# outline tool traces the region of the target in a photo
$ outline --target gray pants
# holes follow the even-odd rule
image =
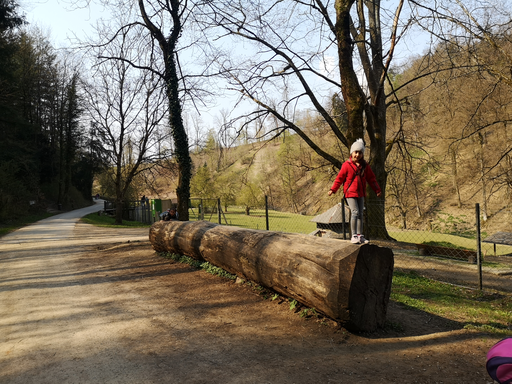
[[[362,234],[363,226],[364,199],[364,197],[357,198],[346,198],[347,202],[351,211],[351,228],[352,236]]]

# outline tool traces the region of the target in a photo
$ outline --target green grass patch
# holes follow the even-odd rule
[[[431,246],[435,246],[442,247],[458,249],[468,249],[461,246],[458,246],[452,243],[445,241],[428,241],[421,244],[423,244]]]
[[[455,286],[425,278],[413,272],[407,273],[394,271],[391,299],[406,306],[426,312],[460,323],[462,327],[469,329],[475,329],[502,335],[512,335],[512,296],[493,293]]]
[[[310,221],[314,216],[303,215],[279,211],[269,210],[269,230],[274,231],[278,231],[294,233],[303,233],[305,234],[313,232],[316,228],[316,224]],[[221,214],[221,222],[228,225],[251,229],[266,230],[266,218],[264,209],[250,209],[250,215],[246,215],[244,207],[229,207],[228,211]],[[189,210],[189,221],[196,221],[201,219],[197,209],[193,209]],[[213,222],[218,223],[218,213],[204,213],[204,219]]]
[[[81,218],[81,221],[85,223],[90,224],[101,227],[118,228],[141,228],[150,227],[151,225],[135,221],[123,220],[123,225],[115,225],[115,218],[105,215],[98,215],[98,213],[92,213]]]
[[[482,263],[482,266],[494,269],[511,269],[512,267],[510,264],[507,264],[495,262],[488,262],[484,260]]]
[[[0,237],[5,235],[15,230],[20,228],[34,223],[41,220],[56,215],[53,213],[41,212],[41,213],[26,215],[20,217],[15,220],[10,220],[4,223],[0,223]]]
[[[236,275],[230,273],[205,261],[200,261],[187,256],[177,254],[169,253],[160,253],[161,256],[168,259],[171,259],[177,262],[187,264],[195,268],[204,270],[205,272],[232,280],[236,280]]]
[[[390,229],[389,232],[390,236],[400,242],[420,244],[428,244],[475,251],[477,247],[477,243],[475,238],[470,238],[464,232],[458,235],[428,231],[404,230],[403,231]],[[316,223],[309,221],[316,216],[309,215],[305,215],[269,210],[269,230],[274,231],[308,234],[316,230]],[[243,207],[230,206],[227,211],[221,214],[221,224],[228,225],[251,229],[266,230],[265,209],[250,209],[250,215],[246,215]],[[201,216],[197,207],[189,209],[189,221],[197,221],[202,219],[216,223],[219,223],[218,213],[213,211],[211,207]],[[481,242],[483,257],[494,255],[494,250],[492,244]],[[512,254],[512,246],[501,245],[497,245],[496,252],[497,255],[505,255]],[[486,236],[483,232],[482,239]]]
[[[427,231],[422,231],[410,230],[402,231],[390,230],[389,235],[398,241],[402,242],[420,244],[426,244],[444,246],[477,251],[477,240],[466,237]],[[493,244],[481,242],[482,253],[485,257],[494,255]],[[512,254],[512,246],[500,245],[496,245],[496,255],[505,255]]]

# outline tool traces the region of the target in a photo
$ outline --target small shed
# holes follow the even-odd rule
[[[350,233],[349,219],[350,217],[350,211],[348,207],[341,203],[340,202],[323,213],[317,216],[310,220],[311,222],[315,222],[317,226],[317,230],[329,230],[339,234]],[[345,209],[345,212],[342,210]]]
[[[494,254],[496,257],[496,244],[512,246],[512,233],[508,232],[497,232],[481,241],[488,243],[492,243],[494,246]]]

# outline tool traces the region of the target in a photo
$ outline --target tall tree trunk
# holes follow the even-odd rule
[[[63,118],[62,114],[64,113],[62,108],[59,108],[59,142],[59,165],[58,172],[59,170],[58,177],[58,194],[57,203],[60,208],[64,202],[65,198],[64,189],[64,178],[65,168],[64,164],[65,158],[65,150],[64,129]]]
[[[478,136],[480,147],[479,159],[480,173],[482,185],[482,215],[483,221],[487,221],[488,217],[487,210],[487,199],[486,190],[487,182],[486,184],[485,165],[484,159],[485,145],[485,138],[482,133],[478,132]]]
[[[506,164],[508,165],[507,170],[508,168],[506,179],[507,186],[507,190],[508,204],[512,204],[512,157],[508,155],[506,157]]]
[[[120,225],[122,225],[123,217],[123,201],[120,199],[116,199],[115,206],[115,224]]]
[[[115,224],[120,225],[122,224],[122,220],[123,200],[124,199],[123,192],[124,188],[122,186],[122,152],[118,150],[117,158],[117,162],[115,184],[115,191],[116,195],[115,206]],[[124,145],[122,137],[120,140],[120,148]]]
[[[379,96],[384,94],[378,90],[372,93],[376,95],[372,98],[374,105],[368,104],[366,109],[367,119],[367,129],[370,140],[370,154],[369,161],[380,187],[382,191],[382,195],[378,198],[373,191],[369,191],[368,196],[367,212],[369,225],[368,232],[369,238],[389,239],[390,237],[386,229],[385,216],[385,199],[387,183],[387,173],[385,167],[387,154],[386,131],[386,110],[385,97]]]
[[[366,231],[369,239],[386,239],[390,238],[386,228],[385,217],[385,198],[387,182],[387,173],[385,169],[386,149],[384,140],[373,140],[370,149],[370,164],[383,193],[379,198],[372,190],[368,189],[367,194],[367,207],[368,227]]]
[[[450,150],[449,150],[451,158],[452,168],[452,181],[454,189],[456,193],[457,199],[458,208],[461,208],[462,206],[460,191],[458,180],[458,173],[457,166],[456,153],[454,148],[450,146]]]
[[[335,27],[338,44],[339,65],[341,81],[341,89],[346,107],[348,124],[347,137],[349,145],[359,138],[364,138],[365,118],[366,116],[366,126],[370,139],[370,153],[369,160],[378,182],[382,190],[382,195],[379,199],[374,193],[367,194],[367,217],[369,225],[366,231],[370,238],[389,238],[385,223],[385,213],[384,204],[387,175],[385,168],[386,152],[386,111],[385,96],[382,88],[383,84],[379,80],[384,72],[381,53],[382,46],[378,21],[378,10],[380,5],[376,4],[371,8],[370,17],[372,62],[370,62],[364,40],[355,42],[361,32],[357,30],[352,23],[350,12],[355,0],[336,0],[335,5],[337,18]],[[354,44],[357,44],[365,71],[371,96],[369,103],[362,89],[356,72],[353,65],[353,54]]]
[[[190,186],[192,167],[192,161],[190,157],[188,138],[182,119],[182,109],[179,92],[179,80],[175,57],[177,53],[177,44],[183,28],[181,18],[182,14],[179,0],[169,0],[166,7],[172,20],[170,36],[165,37],[164,32],[153,23],[146,12],[143,0],[139,0],[138,3],[145,26],[151,33],[153,37],[158,43],[162,52],[165,65],[165,71],[164,76],[169,107],[169,122],[174,143],[179,174],[178,179],[178,185],[176,190],[178,203],[177,207],[179,219],[187,222],[189,218],[189,212]]]
[[[335,27],[338,44],[339,67],[341,83],[341,90],[345,103],[347,114],[348,129],[346,137],[350,146],[357,138],[363,138],[364,131],[363,118],[366,99],[353,66],[353,55],[354,43],[351,37],[351,22],[350,11],[355,0],[336,0],[335,4],[336,12],[336,23]]]
[[[115,224],[122,225],[123,217],[123,202],[124,198],[123,193],[124,189],[122,186],[122,178],[121,165],[118,165],[117,170],[117,174],[115,184],[116,199],[115,202]],[[118,155],[118,161],[120,161],[120,155]],[[121,164],[120,162],[117,164]]]
[[[169,106],[169,120],[172,136],[174,141],[179,174],[178,179],[178,185],[176,190],[177,198],[177,209],[180,220],[189,221],[189,210],[190,188],[192,162],[190,156],[188,139],[182,119],[182,111],[178,89],[178,79],[173,52],[169,52],[167,56],[166,65],[166,80],[167,94]]]
[[[421,208],[420,201],[419,192],[416,183],[415,184],[413,180],[413,186],[414,190],[415,202],[416,207],[417,217],[420,218],[423,216]]]
[[[65,174],[64,193],[66,197],[69,195],[69,190],[71,186],[72,170],[72,166],[75,155],[76,147],[75,129],[78,125],[77,119],[79,114],[77,98],[76,84],[78,78],[76,74],[74,74],[71,80],[70,84],[68,84],[66,91],[66,141],[65,164]],[[74,208],[72,200],[71,202],[73,208]]]

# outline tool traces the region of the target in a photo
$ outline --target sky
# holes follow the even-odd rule
[[[105,10],[101,6],[93,4],[85,8],[78,8],[72,5],[73,0],[21,0],[20,4],[30,25],[39,27],[45,32],[49,32],[51,41],[55,44],[55,48],[59,48],[71,45],[70,40],[75,35],[83,38],[87,34],[91,35],[93,32],[93,27],[98,19],[105,16]],[[407,43],[401,42],[402,49],[409,51],[418,51],[415,53],[421,53],[422,45],[415,41],[410,41]],[[85,0],[76,0],[74,1],[85,3]],[[397,0],[390,0],[387,2],[392,2]],[[333,63],[325,63],[329,66]],[[427,40],[420,43],[427,43]]]
[[[70,1],[48,0],[22,0],[20,4],[28,22],[33,26],[40,28],[44,33],[48,32],[52,43],[54,44],[55,48],[63,48],[71,45],[70,39],[76,35],[82,38],[87,35],[91,35],[93,31],[93,27],[98,19],[104,14],[104,10],[101,6],[93,5],[89,8],[79,8],[72,6]]]
[[[84,39],[87,35],[94,36],[94,26],[101,17],[105,17],[105,10],[101,6],[92,4],[88,7],[84,8],[78,8],[72,5],[72,0],[20,0],[21,8],[31,26],[41,29],[43,33],[48,36],[55,49],[68,47],[72,45],[72,41],[75,36]],[[208,126],[219,117],[222,106],[209,106],[200,112],[204,123]],[[317,68],[323,72],[329,73],[329,77],[336,76],[336,61],[335,57],[327,56],[325,62],[319,62]],[[401,44],[405,51],[400,54],[395,55],[395,62],[403,62],[404,58],[411,55],[411,47],[420,53],[422,43],[418,45],[418,41],[409,41],[409,44]],[[317,90],[320,94],[330,95],[329,89],[322,92],[319,86]],[[254,106],[248,102],[245,103],[249,104],[243,109],[252,110]],[[73,1],[85,3],[86,0],[75,0]],[[392,3],[397,0],[387,0]],[[227,104],[234,104],[234,97],[233,101]]]

